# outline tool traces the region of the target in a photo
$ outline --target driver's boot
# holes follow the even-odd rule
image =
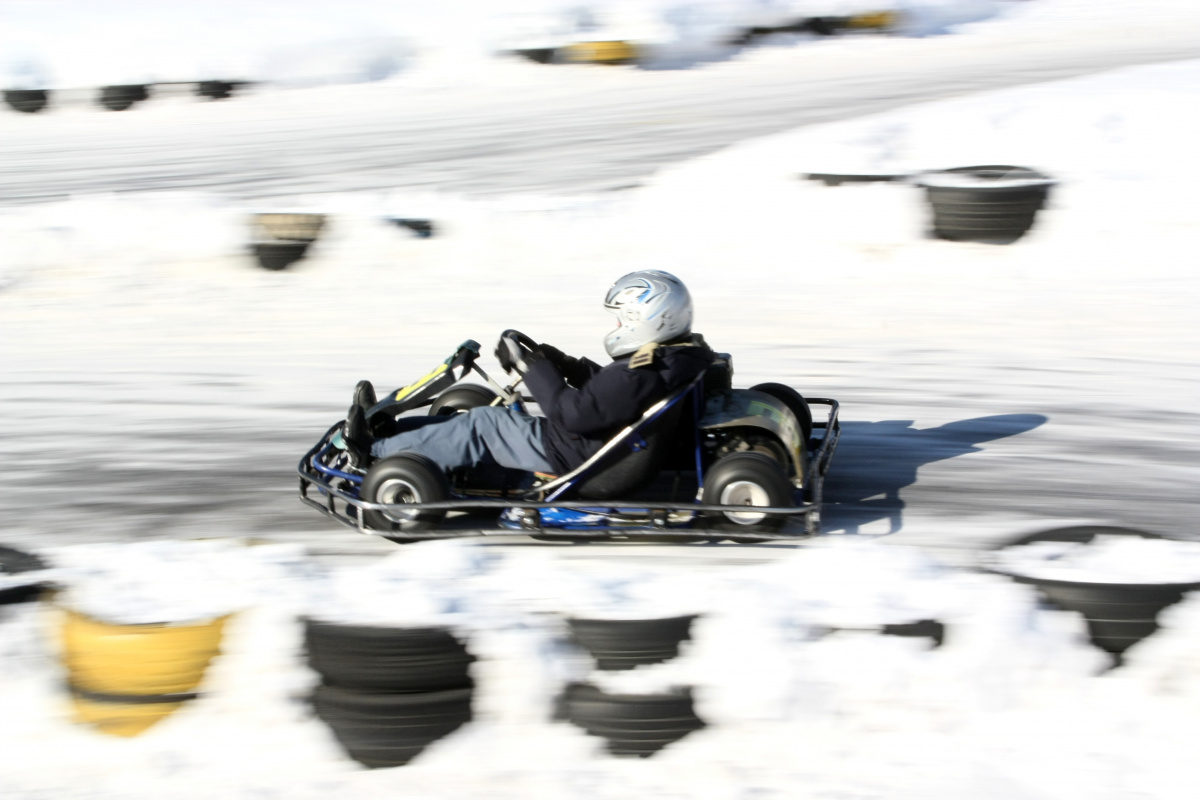
[[[363,407],[355,403],[350,408],[342,428],[342,440],[353,464],[360,469],[366,469],[369,463],[373,438],[370,433]]]
[[[376,393],[372,383],[368,380],[360,380],[354,390],[352,403],[359,406],[365,411],[371,409],[377,402]]]

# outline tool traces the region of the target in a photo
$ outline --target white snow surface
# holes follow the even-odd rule
[[[0,65],[4,88],[68,88],[199,80],[239,80],[291,85],[367,82],[384,79],[424,61],[470,63],[471,67],[505,49],[562,45],[577,41],[621,39],[644,45],[649,64],[700,51],[729,52],[728,40],[747,28],[781,26],[814,16],[848,16],[856,13],[894,11],[900,15],[894,33],[921,36],[949,32],[956,26],[994,17],[1006,11],[1014,0],[576,0],[521,0],[501,4],[476,0],[446,0],[442,2],[349,0],[333,5],[312,0],[255,0],[251,2],[159,3],[142,0],[110,0],[102,4],[74,0],[8,1],[0,6]]]
[[[1110,659],[1089,644],[1079,616],[1038,606],[1032,589],[1001,577],[954,568],[911,549],[836,537],[801,549],[770,565],[702,568],[697,573],[630,571],[620,576],[545,562],[464,540],[413,546],[375,563],[333,567],[308,561],[293,548],[218,540],[51,548],[45,552],[60,590],[51,603],[6,607],[0,621],[0,743],[6,755],[0,783],[5,798],[254,797],[279,793],[298,798],[341,796],[557,796],[584,788],[589,797],[630,790],[708,798],[803,793],[816,797],[874,797],[880,791],[938,797],[982,796],[999,782],[1007,798],[1070,798],[1081,786],[1117,797],[1177,797],[1190,780],[1182,747],[1197,729],[1200,604],[1195,597],[1163,613],[1164,629],[1130,650],[1124,667],[1105,672]],[[300,619],[310,615],[355,624],[450,627],[474,653],[474,721],[436,743],[406,767],[368,771],[347,759],[304,700],[318,678],[305,664]],[[110,622],[149,622],[148,606],[157,622],[184,624],[232,612],[221,654],[208,669],[200,697],[135,739],[115,739],[70,723],[55,636],[61,608],[73,608]],[[642,694],[689,686],[706,727],[642,762],[606,756],[600,741],[550,717],[555,697],[567,682],[587,680],[609,692]],[[662,664],[606,674],[565,637],[565,617],[596,611],[618,618],[651,618],[685,610],[699,615],[679,657]],[[946,624],[946,642],[880,635],[882,624],[933,618]],[[1080,747],[1046,748],[1063,737]]]
[[[1087,543],[1067,542],[1037,542],[1017,547],[1003,548],[995,553],[992,565],[1009,574],[1038,578],[1077,582],[1138,584],[1168,583],[1185,584],[1200,583],[1200,542],[1147,539],[1134,536],[1102,535]]]

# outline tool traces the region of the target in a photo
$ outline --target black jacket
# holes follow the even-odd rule
[[[690,381],[708,367],[715,356],[698,334],[685,343],[660,345],[653,349],[651,356],[632,359],[638,366],[631,366],[631,356],[623,356],[603,368],[586,358],[573,358],[547,346],[541,347],[546,359],[534,361],[525,376],[525,383],[548,420],[542,432],[549,461],[562,474],[576,468],[599,450],[601,446],[622,428],[640,417],[648,407]]]

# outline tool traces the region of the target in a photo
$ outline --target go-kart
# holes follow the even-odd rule
[[[593,457],[567,474],[556,476],[484,466],[445,472],[419,453],[403,453],[358,466],[342,439],[343,421],[334,423],[298,465],[301,501],[353,529],[404,543],[430,539],[523,532],[540,539],[570,541],[602,538],[766,541],[818,534],[823,481],[841,434],[836,400],[803,397],[788,385],[767,382],[748,389],[732,389],[732,358],[721,352],[707,371],[652,406],[608,441]],[[500,404],[525,411],[537,401],[520,392],[521,375],[505,386],[495,381],[477,364],[481,345],[469,339],[441,364],[416,381],[387,394],[365,412],[372,430],[386,429],[387,422],[415,413],[457,414],[482,405]],[[814,422],[809,406],[826,408],[824,418]],[[528,347],[537,346],[517,331],[505,331]],[[463,380],[475,373],[485,384]]]

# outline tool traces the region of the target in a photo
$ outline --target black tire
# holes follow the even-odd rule
[[[690,638],[690,629],[696,615],[639,620],[580,619],[574,618],[567,619],[573,640],[587,650],[596,660],[598,669],[608,671],[633,669],[638,666],[665,662],[678,656],[680,643]]]
[[[130,108],[133,104],[147,100],[150,94],[146,85],[112,85],[102,87],[99,101],[107,110],[120,111]]]
[[[1054,607],[1077,612],[1084,616],[1092,643],[1119,658],[1128,648],[1155,632],[1158,628],[1157,617],[1161,610],[1182,600],[1185,593],[1200,590],[1200,583],[1150,584],[1128,584],[1077,582],[1014,576],[1017,581],[1035,586],[1043,598]]]
[[[812,435],[813,421],[811,411],[806,401],[800,393],[790,386],[778,383],[761,383],[750,388],[754,391],[758,391],[768,394],[784,403],[791,410],[800,426],[804,445],[807,449]]]
[[[945,625],[937,620],[926,619],[914,622],[885,624],[881,627],[881,632],[886,635],[917,638],[925,637],[933,640],[933,647],[939,647],[943,644],[945,637]]]
[[[704,504],[788,507],[792,505],[793,488],[782,468],[769,456],[753,452],[737,452],[719,459],[709,470],[705,477],[702,497]],[[704,516],[705,526],[720,530],[748,532],[756,531],[767,532],[780,530],[787,518],[778,514],[767,515],[750,512],[707,512]]]
[[[315,689],[311,699],[316,716],[326,723],[350,757],[369,767],[388,767],[406,764],[433,742],[452,732],[471,720],[472,691],[468,689],[415,693],[369,693],[321,685]]]
[[[269,242],[255,243],[253,247],[254,253],[260,266],[271,271],[283,270],[306,255],[310,241],[287,241],[285,242]]]
[[[200,96],[215,100],[226,99],[232,95],[235,89],[235,84],[223,81],[212,80],[199,82],[196,87],[196,93]]]
[[[1158,630],[1157,616],[1161,610],[1181,600],[1187,592],[1200,590],[1200,583],[1127,584],[1044,579],[1002,573],[1019,582],[1035,586],[1044,600],[1054,607],[1077,612],[1084,616],[1092,643],[1116,657],[1118,664],[1125,650]],[[1153,532],[1120,526],[1084,525],[1061,527],[1035,532],[1004,543],[995,549],[1000,549],[1042,542],[1067,542],[1085,544],[1100,536],[1128,536],[1149,539],[1167,538]]]
[[[1037,213],[1044,205],[1054,181],[1047,176],[1026,168],[998,165],[988,165],[944,170],[917,179],[918,185],[924,186],[933,217],[931,228],[934,236],[945,240],[1005,244],[1016,241],[1033,227]]]
[[[13,110],[25,113],[36,113],[42,111],[49,103],[49,93],[45,90],[4,90],[4,100]]]
[[[0,545],[0,574],[19,574],[47,569],[48,565],[37,555],[14,548]],[[5,605],[37,601],[47,587],[44,583],[34,581],[28,584],[13,586],[0,590],[0,605]]]
[[[402,628],[336,624],[307,619],[305,623],[305,640],[309,666],[321,675],[325,684],[350,689],[384,692],[424,692],[468,688],[473,684],[468,669],[474,659],[461,642],[446,628]]]
[[[29,552],[6,546],[0,545],[0,573],[11,574],[42,570],[48,568],[47,564],[41,557]]]
[[[377,461],[368,471],[360,490],[360,497],[367,502],[392,503],[445,501],[449,496],[449,485],[444,472],[428,459],[416,453],[407,453]],[[426,530],[436,526],[445,515],[445,511],[412,511],[396,515],[385,511],[363,510],[364,520],[370,528],[383,532],[405,533]],[[404,542],[404,536],[390,538]]]
[[[669,693],[645,695],[607,694],[590,684],[574,684],[569,686],[561,699],[561,708],[566,719],[591,734],[605,738],[611,754],[648,757],[664,747],[705,726],[703,720],[696,716],[690,688]]]
[[[445,391],[435,399],[428,412],[430,416],[439,416],[450,415],[478,407],[491,405],[498,395],[495,391],[488,387],[476,384],[460,384]]]

